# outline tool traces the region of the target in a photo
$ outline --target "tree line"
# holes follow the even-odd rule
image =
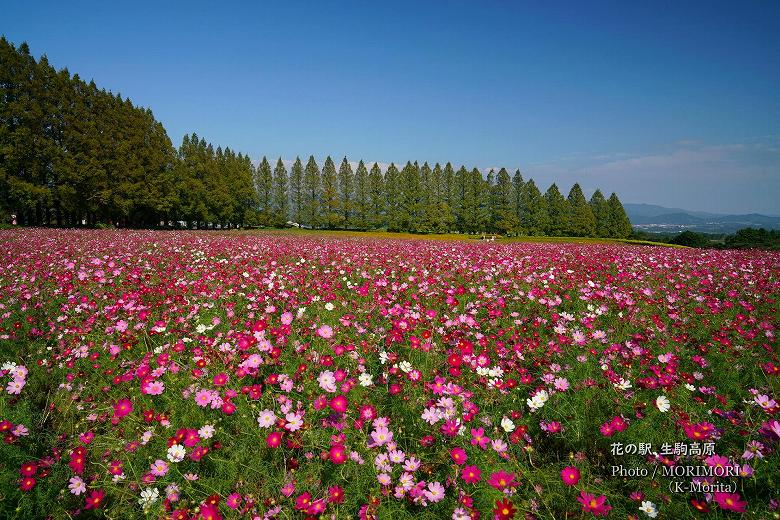
[[[532,179],[524,180],[518,169],[512,176],[505,168],[483,175],[479,169],[455,168],[449,163],[442,166],[408,161],[400,170],[393,162],[383,171],[376,162],[369,167],[361,159],[354,168],[345,156],[338,167],[329,156],[321,167],[311,155],[305,164],[298,157],[288,170],[281,158],[273,166],[264,156],[255,170],[254,181],[258,198],[258,217],[260,225],[279,226],[289,221],[311,228],[364,230],[382,228],[390,230],[422,233],[463,232],[560,236],[627,237],[631,232],[631,225],[617,196],[613,193],[607,200],[599,189],[587,200],[578,184],[573,186],[565,198],[554,183],[542,194]]]
[[[345,157],[338,167],[329,156],[320,167],[312,156],[305,164],[298,157],[288,170],[280,158],[273,166],[265,157],[255,166],[248,155],[212,145],[197,134],[187,135],[176,150],[163,127],[148,110],[70,74],[67,69],[56,71],[44,56],[36,61],[25,42],[17,47],[0,37],[0,214],[16,214],[20,224],[69,226],[107,224],[128,227],[178,226],[203,227],[283,226],[291,222],[310,228],[403,231],[426,233],[450,232],[572,236],[628,237],[631,225],[616,194],[606,198],[598,189],[588,201],[576,183],[565,198],[554,183],[543,195],[532,179],[525,180],[518,170],[511,175],[505,168],[484,174],[476,168],[409,162],[400,168],[392,163],[385,169],[359,161],[355,169]]]

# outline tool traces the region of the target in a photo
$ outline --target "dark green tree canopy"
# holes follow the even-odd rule
[[[553,183],[548,189],[544,196],[548,213],[548,218],[546,234],[550,236],[563,236],[571,229],[570,217],[571,219],[570,209],[568,200],[563,197],[555,183]]]
[[[632,227],[629,219],[622,204],[616,194],[613,192],[607,201],[609,218],[608,216],[608,236],[618,238],[626,238],[631,235]]]
[[[570,190],[568,197],[569,210],[568,233],[569,236],[583,237],[591,237],[596,235],[596,221],[591,209],[583,193],[579,184],[575,183]]]

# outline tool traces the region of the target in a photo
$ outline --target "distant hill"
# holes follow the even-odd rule
[[[747,227],[771,229],[780,229],[780,216],[770,216],[756,213],[744,214],[722,214],[692,211],[676,208],[670,208],[657,205],[625,203],[624,207],[634,228],[649,232],[666,233],[673,233],[687,230],[711,233],[733,233],[738,230]]]

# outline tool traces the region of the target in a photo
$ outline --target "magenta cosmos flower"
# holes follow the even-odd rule
[[[282,433],[275,431],[269,434],[266,439],[267,445],[272,448],[276,448],[281,445],[282,437]]]
[[[594,497],[596,496],[581,490],[580,496],[576,498],[582,505],[583,512],[590,512],[594,514],[594,516],[602,516],[606,517],[612,507],[606,503],[606,496]]]
[[[746,501],[742,500],[739,494],[736,493],[714,492],[714,498],[720,508],[728,511],[732,511],[740,513],[744,512],[747,505]]]
[[[481,471],[476,465],[464,466],[461,477],[465,482],[469,484],[473,484],[481,480]]]
[[[130,414],[133,410],[133,406],[132,402],[128,399],[120,399],[114,406],[114,416],[118,418],[122,418]]]
[[[506,472],[500,469],[499,471],[492,473],[487,481],[489,485],[501,491],[518,486],[518,482],[515,481],[515,474]]]
[[[347,454],[345,446],[342,444],[335,444],[330,447],[329,453],[329,457],[331,461],[335,464],[343,464],[347,459]]]
[[[348,407],[348,402],[347,398],[343,395],[339,395],[330,400],[330,406],[333,410],[337,412],[342,413],[346,412]]]
[[[561,478],[564,484],[571,486],[575,485],[579,482],[580,478],[580,471],[575,467],[565,467],[561,472]]]
[[[468,458],[466,453],[464,449],[457,447],[451,450],[450,453],[452,459],[456,464],[461,465],[465,464]]]

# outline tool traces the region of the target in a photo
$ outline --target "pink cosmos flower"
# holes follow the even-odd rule
[[[606,496],[603,495],[598,498],[591,494],[587,493],[583,489],[577,499],[582,505],[583,512],[590,512],[594,514],[594,516],[607,516],[612,507],[606,503]]]
[[[484,428],[480,428],[476,429],[472,428],[471,431],[472,438],[470,443],[475,446],[479,446],[481,449],[485,449],[491,440],[485,435]]]
[[[152,475],[159,477],[165,476],[167,474],[169,467],[165,461],[159,459],[151,464],[151,471]]]
[[[296,487],[295,481],[292,481],[288,482],[282,487],[280,491],[282,495],[286,497],[290,497],[295,491]]]
[[[195,401],[198,406],[204,407],[208,406],[211,402],[213,398],[212,392],[207,389],[202,389],[195,393]]]
[[[495,472],[493,472],[487,482],[490,486],[502,491],[515,487],[519,485],[515,480],[515,474],[506,472],[502,470]]]
[[[114,406],[114,416],[117,418],[122,418],[130,414],[133,410],[133,406],[132,402],[128,399],[119,399]]]
[[[444,499],[445,495],[445,488],[441,483],[437,482],[430,482],[424,492],[425,497],[432,503],[436,503]]]
[[[71,493],[78,496],[83,493],[87,490],[85,483],[82,478],[78,476],[73,476],[69,481],[68,487]]]
[[[456,447],[451,450],[450,453],[452,459],[456,464],[461,465],[465,464],[468,458],[466,452],[462,448]]]
[[[275,431],[268,434],[266,440],[266,444],[267,442],[268,447],[275,448],[280,447],[282,439],[282,433]]]
[[[561,478],[564,484],[568,486],[572,486],[577,484],[580,479],[580,472],[577,467],[565,467],[561,472]]]
[[[404,470],[408,472],[413,472],[418,470],[422,462],[417,458],[412,456],[407,458],[403,465]]]
[[[297,497],[295,501],[295,509],[302,511],[306,511],[311,504],[311,496],[309,492],[304,492]]]
[[[473,484],[481,480],[481,471],[478,467],[474,465],[465,466],[461,475],[461,477],[465,482],[469,484]]]
[[[742,500],[740,495],[736,493],[714,492],[714,499],[721,509],[728,511],[733,511],[739,513],[744,513],[747,505],[746,501]]]
[[[715,468],[721,468],[721,469],[730,464],[728,458],[720,455],[715,454],[710,456],[705,459],[705,463],[709,466]]]
[[[321,325],[317,330],[317,334],[321,337],[325,339],[329,339],[333,337],[334,333],[333,332],[333,328],[328,325]]]
[[[348,401],[345,395],[336,395],[330,402],[330,407],[336,412],[343,413],[347,411],[348,407]]]
[[[25,380],[13,379],[8,384],[6,388],[7,393],[13,395],[19,395],[26,383]]]
[[[226,506],[234,510],[238,508],[240,504],[242,498],[240,494],[235,492],[230,494],[227,498],[225,502]]]
[[[393,433],[387,427],[381,426],[371,432],[371,437],[373,441],[375,446],[379,446],[383,445],[388,442],[392,441],[393,437]]]
[[[159,395],[163,393],[165,389],[164,383],[160,381],[156,380],[147,384],[144,389],[146,394],[153,395]]]
[[[343,464],[347,459],[347,453],[345,448],[343,444],[335,444],[330,447],[329,453],[329,459],[335,464]]]

